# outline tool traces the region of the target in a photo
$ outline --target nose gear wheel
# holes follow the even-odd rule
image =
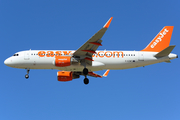
[[[25,78],[28,79],[29,77],[28,73],[27,75],[26,73]]]
[[[30,69],[27,69],[27,74],[25,76],[26,79],[30,78],[29,77],[29,73]]]

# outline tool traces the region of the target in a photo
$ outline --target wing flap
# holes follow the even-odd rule
[[[89,76],[95,77],[99,77],[102,78],[102,76],[97,74],[93,72],[89,72],[88,75]]]

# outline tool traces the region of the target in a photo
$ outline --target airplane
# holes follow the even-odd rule
[[[4,64],[10,67],[17,68],[26,69],[27,73],[24,78],[29,79],[29,73],[30,69],[53,69],[62,70],[57,72],[57,77],[58,81],[71,81],[80,77],[80,75],[85,76],[84,80],[84,84],[88,85],[89,81],[88,76],[94,77],[98,78],[107,77],[110,70],[114,70],[127,69],[145,66],[162,62],[170,63],[170,60],[178,58],[178,55],[171,53],[175,46],[174,44],[169,46],[174,26],[165,26],[155,37],[143,50],[139,51],[132,51],[110,50],[112,51],[104,50],[97,50],[99,46],[102,46],[102,41],[101,39],[106,31],[109,27],[113,17],[111,17],[104,26],[79,48],[75,51],[76,50],[31,50],[21,51],[16,53],[12,56],[8,58],[4,61]],[[99,75],[93,72],[101,70],[107,70],[103,75]]]

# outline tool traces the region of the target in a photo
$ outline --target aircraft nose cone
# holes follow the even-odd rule
[[[11,65],[12,61],[8,58],[4,61],[4,64],[8,66]]]

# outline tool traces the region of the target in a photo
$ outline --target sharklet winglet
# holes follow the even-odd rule
[[[103,27],[104,28],[108,28],[113,18],[112,16],[106,23]]]
[[[107,76],[109,73],[110,69],[106,70],[106,71],[103,75],[103,77],[107,77]]]

